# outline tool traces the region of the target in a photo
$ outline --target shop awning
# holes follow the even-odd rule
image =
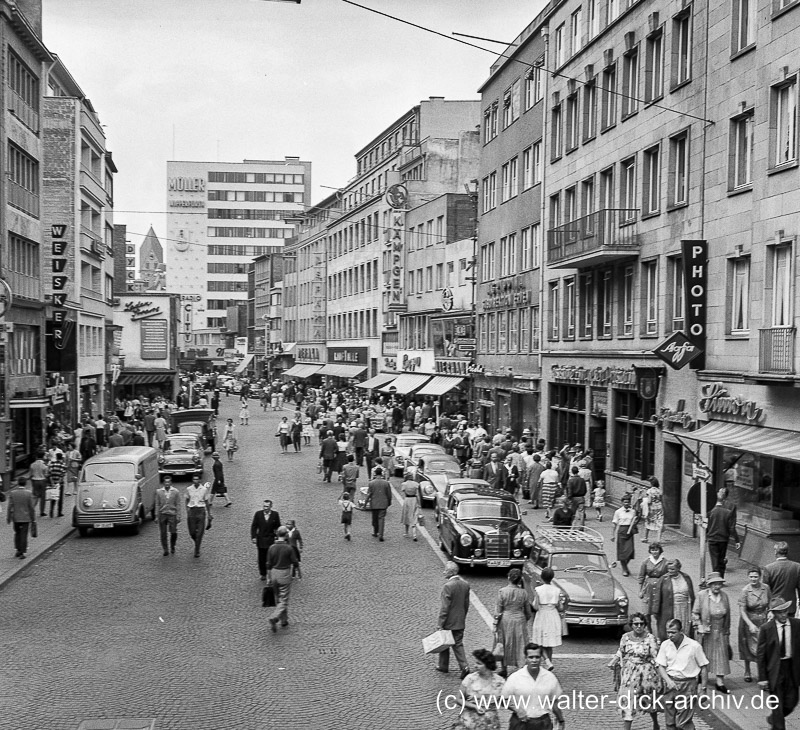
[[[416,392],[420,395],[427,395],[438,396],[442,395],[458,385],[462,382],[464,378],[458,377],[436,376]]]
[[[299,378],[306,378],[320,371],[322,366],[318,364],[296,364],[283,373],[281,375]]]
[[[379,388],[382,392],[390,392],[400,394],[408,394],[414,392],[429,380],[431,376],[416,374],[406,373],[399,376],[394,380]]]
[[[9,409],[13,410],[20,409],[38,409],[45,408],[51,405],[51,399],[48,397],[35,396],[37,397],[23,398],[13,398],[9,399],[8,404]]]
[[[390,381],[395,379],[398,375],[394,374],[382,373],[361,383],[357,383],[356,387],[368,389],[377,389],[386,384]]]
[[[175,376],[175,372],[147,373],[123,372],[120,375],[115,385],[142,385],[166,382],[171,382]]]
[[[235,369],[234,372],[236,374],[244,372],[252,361],[255,355],[252,354],[248,354],[244,358]]]
[[[800,462],[800,438],[796,432],[721,421],[711,421],[696,431],[685,434],[684,438],[696,440],[758,454],[770,456],[782,459]]]
[[[367,369],[367,365],[349,365],[328,363],[321,368],[318,372],[318,374],[323,375],[334,376],[346,378],[352,378],[357,376]]]

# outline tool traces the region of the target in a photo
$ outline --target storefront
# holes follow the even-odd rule
[[[331,387],[344,387],[355,384],[355,379],[362,378],[369,366],[369,347],[327,347],[327,362],[314,374],[326,377],[327,384]]]
[[[321,377],[316,377],[326,364],[326,349],[325,345],[317,344],[298,344],[295,351],[295,358],[296,364],[283,373],[284,378],[308,381],[312,386],[322,382]]]
[[[519,438],[525,429],[529,429],[534,439],[539,438],[540,424],[539,406],[540,407],[539,379],[531,375],[515,375],[511,368],[499,372],[485,371],[479,366],[472,366],[474,411],[470,414],[470,420],[480,423],[491,432],[503,431],[508,428]]]
[[[94,376],[83,376],[79,377],[79,401],[78,406],[81,413],[87,413],[95,417],[99,414],[103,407],[101,384],[103,380],[103,375],[96,375]]]

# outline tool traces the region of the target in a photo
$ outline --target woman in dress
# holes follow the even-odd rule
[[[288,421],[288,416],[283,416],[278,426],[276,435],[279,437],[281,449],[282,453],[288,453],[288,446],[290,442],[291,425]]]
[[[239,414],[240,421],[240,425],[248,426],[249,418],[249,409],[248,404],[245,400],[244,402],[242,402]]]
[[[340,473],[347,462],[348,450],[348,439],[346,434],[343,433],[339,435],[337,442],[337,448],[338,450],[336,463],[332,469],[338,473]]]
[[[226,503],[224,507],[229,507],[232,503],[228,495],[227,488],[225,484],[224,471],[220,458],[220,453],[215,451],[211,454],[213,461],[212,465],[213,481],[211,491],[211,502],[212,504],[218,495],[224,497]]]
[[[227,454],[227,460],[232,463],[233,460],[233,455],[238,446],[237,441],[236,429],[232,418],[228,418],[224,427],[223,426],[222,445]]]
[[[495,624],[497,633],[503,645],[503,661],[505,676],[526,664],[524,648],[527,642],[527,626],[531,615],[531,611],[526,592],[522,586],[522,574],[520,569],[514,568],[508,572],[508,584],[499,590],[496,607]]]
[[[716,676],[715,690],[728,695],[728,690],[724,683],[724,677],[730,673],[729,655],[731,614],[728,596],[722,589],[725,580],[718,573],[712,572],[706,580],[707,588],[699,592],[693,608],[693,618],[699,640],[709,661],[708,670],[709,677]]]
[[[126,399],[123,414],[123,420],[127,421],[131,420],[134,414],[134,409],[132,401]]]
[[[667,572],[667,562],[663,555],[663,549],[660,543],[654,542],[649,545],[649,557],[642,563],[639,573],[639,596],[642,602],[642,613],[646,616],[648,632],[652,630],[651,619],[653,614],[654,592],[659,579]]]
[[[647,617],[641,613],[635,613],[630,616],[631,631],[623,634],[618,651],[612,659],[608,666],[619,673],[618,712],[622,715],[624,730],[631,730],[633,718],[646,711],[645,706],[657,695],[662,694],[662,681],[655,661],[658,653],[658,644],[655,638],[647,629]],[[650,712],[654,730],[658,730],[659,726],[656,712]]]
[[[553,669],[552,656],[553,647],[562,645],[562,625],[561,614],[565,607],[564,596],[558,588],[551,585],[554,575],[554,571],[548,567],[542,570],[541,577],[544,584],[536,587],[533,604],[535,615],[531,632],[531,641],[539,645],[542,649],[542,657],[545,662],[545,668],[549,670]]]
[[[278,410],[278,391],[272,391],[270,398],[270,402],[272,411]]]
[[[648,543],[651,532],[655,542],[660,542],[664,519],[663,498],[663,494],[658,479],[652,475],[648,480],[651,486],[646,490],[642,503],[642,514],[644,518],[645,532],[642,542]]]
[[[634,542],[636,531],[637,513],[632,507],[631,495],[627,494],[621,498],[622,507],[615,511],[612,521],[614,531],[611,541],[616,543],[617,562],[621,563],[623,576],[630,575],[628,564],[635,556],[635,546]]]
[[[400,491],[404,496],[401,513],[400,520],[405,529],[405,538],[409,538],[409,527],[413,541],[417,541],[417,524],[420,516],[421,500],[419,484],[407,474],[400,487]]]
[[[394,438],[387,436],[380,451],[380,456],[383,460],[383,464],[387,478],[395,474],[396,464],[395,459]]]
[[[157,416],[154,422],[155,432],[156,430],[156,438],[159,448],[163,450],[163,445],[166,439],[167,433],[167,422],[161,411],[158,411]]]
[[[499,698],[504,684],[504,679],[495,673],[496,666],[496,660],[493,654],[485,649],[480,649],[473,652],[476,661],[476,671],[469,674],[462,680],[461,689],[465,701],[457,722],[453,726],[454,730],[458,729],[471,730],[500,730],[501,726],[496,703],[492,701],[492,697]]]
[[[312,442],[312,439],[314,432],[312,420],[310,416],[306,415],[303,419],[302,432],[303,442],[305,446],[310,446]]]
[[[666,562],[667,572],[657,582],[653,590],[653,599],[651,605],[652,612],[656,620],[657,630],[657,639],[661,641],[666,640],[666,625],[669,620],[675,618],[680,620],[687,635],[691,636],[691,614],[695,596],[692,582],[690,577],[681,571],[682,565],[679,559],[673,559]]]
[[[743,587],[738,603],[740,608],[740,618],[738,630],[738,642],[740,658],[744,663],[744,681],[750,683],[752,679],[750,664],[757,662],[756,653],[759,628],[766,622],[769,603],[772,596],[769,587],[761,581],[761,569],[753,566],[748,573],[749,584]]]

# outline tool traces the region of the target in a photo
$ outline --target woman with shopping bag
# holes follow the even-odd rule
[[[506,676],[525,664],[524,648],[527,642],[527,629],[532,613],[526,592],[522,586],[522,574],[520,569],[514,568],[508,572],[508,584],[498,592],[495,617],[496,647],[495,655],[502,658],[503,669],[500,674]]]

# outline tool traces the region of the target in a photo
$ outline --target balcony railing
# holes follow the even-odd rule
[[[21,297],[30,300],[37,300],[41,301],[42,295],[42,290],[40,278],[22,274],[12,271],[6,270],[6,278],[14,296]]]
[[[636,222],[638,209],[602,209],[548,231],[548,246],[547,250],[548,264],[557,268],[573,268],[598,264],[638,254],[640,247]]]
[[[24,188],[14,181],[8,181],[8,204],[21,210],[36,218],[39,218],[39,196]]]
[[[759,373],[794,374],[795,332],[795,327],[775,327],[759,330]]]
[[[9,90],[7,94],[8,104],[9,110],[26,126],[34,132],[39,133],[39,113],[34,109],[20,96],[15,92]]]

